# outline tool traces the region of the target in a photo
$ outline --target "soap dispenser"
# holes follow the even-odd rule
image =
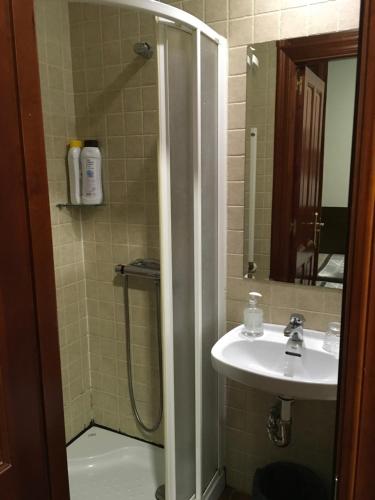
[[[243,331],[244,335],[251,337],[257,337],[263,335],[263,310],[257,306],[257,301],[263,296],[257,292],[249,292],[249,306],[244,311],[244,327]]]

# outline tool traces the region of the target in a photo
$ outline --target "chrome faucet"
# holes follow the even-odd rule
[[[289,338],[287,344],[285,354],[301,357],[302,356],[301,349],[303,341],[303,326],[305,321],[305,317],[301,314],[293,313],[290,317],[289,323],[284,330],[284,336]]]

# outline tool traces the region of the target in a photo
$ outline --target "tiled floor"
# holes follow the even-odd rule
[[[231,488],[226,488],[220,500],[250,500],[250,496],[242,493],[239,493],[235,491]]]

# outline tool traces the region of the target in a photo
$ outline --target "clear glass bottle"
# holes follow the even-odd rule
[[[338,322],[329,322],[323,345],[323,349],[328,352],[334,354],[335,356],[339,356],[340,344],[340,338],[341,324]]]
[[[250,337],[257,337],[263,335],[263,310],[257,307],[257,301],[263,296],[257,292],[250,292],[249,306],[244,311],[244,323],[243,334]]]

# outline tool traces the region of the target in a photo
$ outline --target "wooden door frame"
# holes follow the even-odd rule
[[[358,70],[359,78],[355,126],[355,132],[351,178],[349,241],[345,287],[343,321],[343,342],[340,363],[340,379],[338,409],[337,444],[336,448],[337,458],[336,470],[338,478],[337,500],[369,500],[374,498],[375,484],[374,464],[375,460],[375,255],[375,219],[374,215],[375,199],[375,7],[375,0],[362,0],[361,33]]]
[[[358,52],[358,30],[350,30],[348,31],[277,41],[277,71],[275,125],[273,189],[272,210],[270,272],[270,280],[290,282],[290,264],[292,252],[291,229],[291,222],[293,213],[294,191],[294,184],[291,180],[294,176],[295,140],[298,66],[303,63],[333,60],[339,58],[356,56]]]
[[[31,256],[30,269],[32,275],[37,322],[37,332],[39,348],[39,362],[41,374],[41,388],[43,400],[44,428],[45,440],[48,458],[48,469],[51,500],[69,500],[69,491],[66,456],[62,390],[57,320],[57,312],[48,188],[39,75],[34,16],[33,1],[15,0],[1,0],[4,4],[4,8],[9,10],[11,20],[10,25],[0,25],[0,29],[9,32],[13,47],[12,53],[8,56],[13,60],[18,88],[14,89],[13,78],[1,75],[4,80],[4,85],[12,86],[17,95],[18,110],[17,119],[20,124],[20,139],[24,168],[24,181],[20,189],[24,190],[25,202],[28,209],[28,225]],[[4,150],[8,146],[0,133],[0,148]],[[11,166],[7,164],[8,174],[4,170],[3,175],[11,175]]]

